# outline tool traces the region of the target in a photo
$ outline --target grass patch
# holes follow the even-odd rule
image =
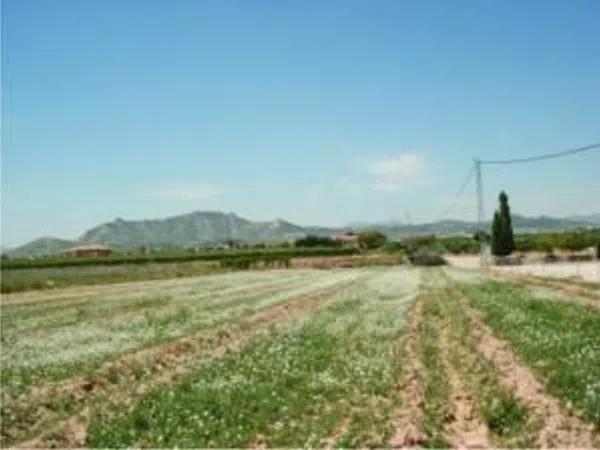
[[[492,433],[494,433],[500,437],[512,437],[518,435],[524,428],[527,418],[525,409],[508,393],[502,392],[497,395],[488,398],[483,404],[482,413],[482,417]]]
[[[429,294],[424,301],[423,308],[423,319],[419,328],[421,346],[420,351],[420,356],[423,366],[423,379],[424,413],[422,421],[422,427],[427,437],[427,446],[437,448],[449,446],[444,436],[444,418],[446,414],[450,387],[442,362],[440,358],[438,341],[439,337],[439,328],[442,316],[439,305]]]
[[[31,290],[52,289],[80,285],[93,285],[148,280],[164,279],[204,275],[223,271],[219,266],[218,262],[206,261],[189,261],[187,262],[165,263],[148,263],[140,265],[131,265],[127,264],[107,266],[103,265],[52,267],[26,268],[17,270],[5,269],[1,271],[0,289],[1,293],[7,293]]]
[[[558,397],[567,405],[572,405],[583,412],[588,420],[594,423],[600,423],[600,314],[591,308],[575,304],[554,301],[508,283],[486,282],[479,285],[462,285],[462,289],[473,305],[483,312],[484,320],[498,336],[510,342],[516,352],[541,378],[545,383],[549,392]]]

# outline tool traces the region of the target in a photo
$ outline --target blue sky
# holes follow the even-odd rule
[[[600,3],[596,1],[432,1],[392,1],[64,0],[3,0],[2,7],[2,243],[13,246],[45,234],[73,239],[91,226],[120,217],[127,219],[153,218],[203,209],[229,211],[254,219],[284,218],[302,224],[339,225],[356,221],[383,221],[409,218],[416,222],[436,219],[451,202],[474,156],[495,159],[556,151],[600,141]],[[492,212],[499,189],[508,190],[513,210],[521,213],[562,215],[600,211],[600,151],[571,158],[523,166],[484,168],[485,209]],[[473,184],[447,215],[474,219]]]

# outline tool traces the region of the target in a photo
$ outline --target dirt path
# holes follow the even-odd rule
[[[423,414],[423,398],[421,374],[422,366],[419,356],[419,332],[423,311],[422,299],[418,297],[408,317],[408,323],[410,323],[410,329],[401,355],[402,359],[408,363],[402,378],[396,388],[402,405],[394,419],[394,433],[389,441],[389,447],[394,448],[405,448],[422,446],[426,441],[426,437],[420,429],[420,420]]]
[[[476,401],[465,385],[463,377],[469,374],[459,372],[449,359],[449,355],[455,351],[458,343],[450,340],[448,327],[451,325],[446,321],[439,330],[439,347],[443,366],[448,378],[451,390],[449,397],[448,413],[446,417],[445,431],[447,440],[450,446],[454,448],[488,448],[490,445],[488,429],[481,419],[476,406]]]
[[[272,326],[296,319],[334,302],[338,298],[335,294],[342,288],[359,281],[355,280],[350,282],[346,281],[311,293],[293,298],[284,303],[270,307],[246,317],[233,324],[222,326],[211,332],[189,335],[168,344],[138,351],[106,363],[90,378],[79,377],[62,382],[54,386],[41,388],[26,399],[29,404],[38,404],[38,420],[31,430],[19,430],[11,437],[13,442],[26,434],[37,436],[22,443],[19,447],[80,447],[85,445],[85,430],[90,414],[89,408],[93,405],[96,414],[112,414],[116,411],[129,408],[133,405],[136,399],[153,389],[170,384],[195,367],[203,360],[220,357],[229,351],[238,351],[260,332]],[[44,405],[49,400],[58,396],[75,403],[77,413],[63,420],[50,413]]]
[[[547,393],[544,387],[536,378],[530,369],[519,360],[507,343],[496,337],[484,322],[479,312],[470,307],[467,299],[455,288],[456,295],[470,320],[472,325],[472,332],[479,342],[478,347],[480,353],[494,364],[500,384],[511,391],[528,409],[532,427],[540,429],[534,445],[544,448],[558,447],[567,448],[591,448],[600,445],[593,432],[593,425],[586,423],[574,415],[560,404],[559,400]]]

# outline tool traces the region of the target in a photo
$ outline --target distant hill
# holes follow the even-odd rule
[[[457,220],[444,220],[430,223],[410,225],[404,224],[375,224],[370,226],[361,225],[365,227],[375,228],[391,237],[400,237],[412,234],[431,234],[444,235],[464,233],[474,233],[477,229],[477,223]],[[583,220],[576,220],[568,218],[555,218],[546,216],[532,217],[528,217],[516,214],[512,214],[513,229],[517,232],[560,231],[581,227],[588,228],[595,226],[597,224]],[[486,222],[484,226],[489,229],[491,222]]]
[[[555,218],[547,216],[532,217],[528,217],[517,215],[513,215],[513,225],[519,231],[537,231],[541,230],[556,231],[581,227],[592,227],[600,222],[593,223],[595,222],[583,218],[579,219],[575,218]]]
[[[142,245],[157,247],[182,247],[198,245],[202,245],[230,240],[239,240],[250,243],[292,239],[302,236],[306,233],[304,228],[280,219],[267,222],[252,222],[233,213],[209,212],[198,211],[191,213],[162,219],[135,221],[127,221],[120,219],[96,227],[83,234],[79,240],[83,242],[98,243],[124,248],[136,248]]]
[[[578,215],[570,216],[569,219],[577,221],[582,221],[596,224],[600,225],[600,213],[595,213],[597,214],[582,215]]]
[[[34,240],[22,246],[12,249],[5,250],[4,253],[11,257],[27,257],[49,255],[57,254],[66,249],[74,246],[77,242],[51,237],[43,237]]]
[[[235,214],[210,211],[198,211],[190,213],[161,219],[143,220],[124,220],[119,218],[86,231],[80,238],[74,241],[45,237],[6,252],[9,257],[26,257],[58,253],[62,250],[77,244],[92,243],[102,244],[121,249],[137,249],[143,246],[159,248],[200,246],[232,240],[239,240],[247,243],[272,242],[291,240],[310,234],[323,235],[331,235],[347,230],[376,229],[386,234],[392,239],[414,234],[431,234],[446,235],[468,233],[473,233],[477,228],[476,223],[457,220],[446,220],[429,223],[411,225],[399,223],[371,224],[356,224],[351,227],[337,228],[300,226],[281,219],[270,221],[251,221]],[[599,226],[591,222],[578,218],[527,217],[515,214],[512,221],[516,232],[557,231],[581,227]]]

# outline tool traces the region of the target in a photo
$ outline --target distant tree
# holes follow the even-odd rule
[[[497,211],[495,211],[492,226],[492,253],[497,256],[505,256],[511,254],[514,249],[514,240],[512,224],[508,202],[508,197],[504,191],[501,191],[499,198],[499,207]]]
[[[386,235],[378,231],[372,230],[374,231],[364,231],[358,234],[358,243],[361,248],[369,249],[373,249],[378,248],[382,246],[386,243],[387,239]]]
[[[570,251],[578,251],[582,250],[588,246],[587,240],[583,233],[577,232],[565,233],[563,237],[562,247]]]
[[[539,234],[535,239],[535,248],[546,253],[551,254],[556,246],[556,239],[552,235],[544,234]]]
[[[294,244],[295,247],[335,247],[340,245],[339,243],[329,237],[312,235],[308,235],[303,238],[297,239]]]
[[[483,230],[480,230],[473,233],[473,239],[478,242],[483,241],[484,243],[488,243],[491,239],[490,234]]]

